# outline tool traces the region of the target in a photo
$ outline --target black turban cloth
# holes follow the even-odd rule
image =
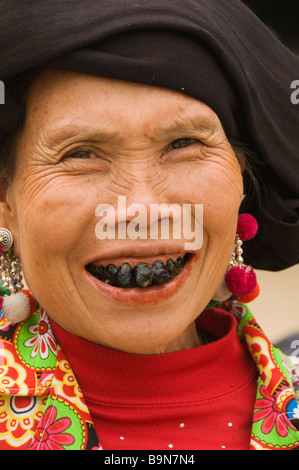
[[[0,79],[5,82],[6,104],[0,105],[0,146],[14,126],[18,98],[15,87],[16,77],[26,80],[26,76],[36,69],[45,68],[63,69],[168,88],[187,94],[209,105],[219,116],[228,139],[240,141],[255,153],[253,168],[259,185],[259,196],[253,198],[249,176],[245,176],[245,197],[242,210],[255,215],[259,224],[258,236],[244,245],[245,262],[257,268],[276,271],[299,263],[299,106],[291,102],[292,82],[299,79],[299,61],[253,13],[240,0],[52,0],[34,1],[0,0]]]

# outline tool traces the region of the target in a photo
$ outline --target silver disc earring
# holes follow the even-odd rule
[[[4,228],[0,228],[0,243],[2,246],[2,250],[7,253],[12,246],[13,244],[13,238],[11,233],[8,229]]]
[[[11,232],[5,228],[0,228],[0,308],[5,319],[12,323],[16,323],[23,321],[35,311],[37,306],[35,300],[29,290],[23,290],[22,273],[21,263],[18,257],[14,254],[13,247],[13,238]]]
[[[12,249],[13,243],[13,238],[11,232],[5,228],[0,228],[0,244],[2,247],[2,251],[0,259],[0,270],[2,282],[4,288],[8,288],[10,294],[14,294],[20,291],[24,287],[22,283],[21,264],[19,258],[15,256]]]

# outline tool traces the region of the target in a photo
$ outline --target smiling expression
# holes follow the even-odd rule
[[[62,71],[45,71],[34,82],[28,98],[25,126],[18,139],[16,172],[2,205],[2,223],[13,232],[15,252],[21,259],[26,280],[35,297],[53,319],[68,331],[112,348],[130,352],[147,353],[166,352],[199,345],[194,321],[212,297],[227,267],[234,242],[238,211],[242,198],[243,185],[240,165],[224,133],[217,115],[205,104],[177,92],[159,88]],[[88,265],[113,264],[118,267],[127,262],[133,265],[183,257],[186,253],[181,242],[176,240],[99,240],[95,235],[95,209],[100,203],[116,206],[119,194],[127,197],[128,204],[139,203],[150,209],[151,204],[203,204],[203,247],[191,254],[181,272],[168,283],[148,287],[118,288],[101,281],[86,269]]]

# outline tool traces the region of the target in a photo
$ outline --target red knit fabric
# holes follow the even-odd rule
[[[257,373],[255,364],[236,333],[236,321],[233,316],[219,309],[204,311],[197,320],[198,328],[213,335],[214,341],[202,346],[177,352],[149,356],[130,354],[112,350],[72,335],[51,322],[56,337],[72,367],[83,393],[101,443],[105,450],[194,450],[198,449],[215,450],[228,449],[243,450],[249,447],[253,408],[256,394],[256,385]]]

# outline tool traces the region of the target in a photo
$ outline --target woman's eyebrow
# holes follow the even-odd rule
[[[51,145],[58,145],[69,140],[78,139],[98,141],[105,142],[118,135],[118,132],[106,131],[99,129],[99,127],[87,125],[77,124],[68,124],[55,127],[57,126],[47,129],[47,140],[50,141]]]
[[[51,125],[47,130],[47,140],[50,144],[55,146],[73,139],[80,140],[80,139],[85,140],[95,141],[103,143],[113,139],[123,139],[124,137],[123,132],[118,129],[104,129],[99,125],[94,125],[69,123],[58,125],[56,122],[53,126]],[[147,132],[149,138],[153,137],[153,141],[157,135],[169,139],[173,139],[194,133],[198,134],[203,137],[207,137],[212,133],[213,133],[217,125],[214,119],[201,116],[184,117],[180,117],[168,125],[164,125],[160,129],[156,123],[150,132]]]
[[[182,119],[182,124],[176,123],[175,127],[165,129],[164,132],[168,137],[174,137],[178,135],[187,134],[185,135],[191,134],[195,132],[204,137],[207,137],[214,132],[217,126],[217,122],[210,118],[199,116],[194,117],[185,119]]]

